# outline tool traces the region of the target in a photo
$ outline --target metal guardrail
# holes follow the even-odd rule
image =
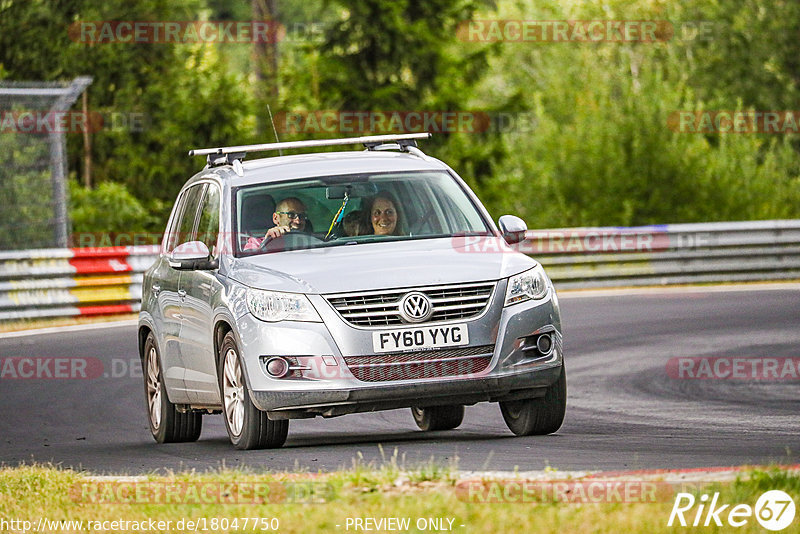
[[[608,228],[582,228],[557,230],[527,231],[525,240],[517,249],[533,256],[545,266],[549,275],[558,289],[656,285],[800,279],[800,220],[659,225],[642,227]]]
[[[529,230],[524,241],[511,247],[539,259],[558,289],[796,279],[800,279],[800,220],[661,225],[638,227],[618,227]],[[0,321],[47,317],[89,315],[135,312],[139,309],[142,285],[142,274],[154,261],[160,248],[156,246],[132,246],[85,249],[52,249],[6,252],[0,252]],[[483,253],[490,246],[496,247],[496,241],[466,237],[457,243],[467,252]]]
[[[141,296],[142,274],[155,260],[159,250],[159,246],[132,246],[83,249],[46,249],[23,251],[0,252],[0,322],[45,317],[115,314],[135,312],[139,310]]]

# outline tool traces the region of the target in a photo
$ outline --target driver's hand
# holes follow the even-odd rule
[[[268,230],[265,235],[265,239],[274,239],[283,235],[291,231],[290,226],[277,226]]]

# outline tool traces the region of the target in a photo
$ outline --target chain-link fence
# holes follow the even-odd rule
[[[0,201],[0,250],[28,249],[67,246],[69,227],[66,177],[67,173],[66,133],[83,127],[86,118],[82,113],[68,114],[69,108],[92,81],[92,77],[80,77],[70,82],[16,82],[0,81]]]

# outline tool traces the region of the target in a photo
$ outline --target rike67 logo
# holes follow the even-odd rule
[[[754,508],[747,504],[738,504],[734,506],[719,503],[719,493],[714,493],[709,502],[709,496],[704,494],[697,498],[691,493],[678,493],[668,521],[667,526],[715,526],[720,527],[725,525],[737,528],[747,525],[753,516],[763,528],[772,531],[780,531],[791,525],[795,517],[796,510],[794,501],[788,494],[780,490],[771,490],[762,494],[758,499]]]

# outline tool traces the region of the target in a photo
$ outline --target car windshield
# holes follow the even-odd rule
[[[462,188],[451,175],[442,171],[406,172],[328,176],[285,182],[247,186],[236,189],[234,197],[234,210],[238,255],[245,255],[382,241],[420,239],[461,235],[488,235],[491,231],[481,214]]]

